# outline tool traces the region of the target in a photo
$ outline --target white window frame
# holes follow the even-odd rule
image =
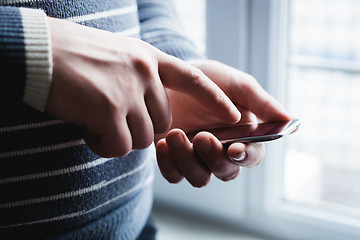
[[[215,218],[226,224],[242,229],[281,239],[319,239],[336,240],[341,239],[354,240],[360,238],[360,220],[318,207],[301,205],[292,203],[286,203],[280,198],[282,191],[281,187],[283,179],[282,172],[284,147],[285,141],[279,141],[267,145],[267,154],[262,164],[252,169],[243,169],[240,177],[233,182],[223,183],[213,179],[211,184],[203,189],[194,189],[185,182],[178,185],[171,185],[165,182],[161,177],[157,177],[155,183],[155,199],[158,204],[183,208],[194,214]],[[289,0],[229,0],[225,1],[207,0],[207,52],[209,58],[216,59],[247,72],[253,75],[268,92],[284,103],[286,99],[286,72],[286,40],[283,36],[287,36],[288,22],[288,6]]]

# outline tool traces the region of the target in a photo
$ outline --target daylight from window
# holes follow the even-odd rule
[[[283,181],[283,199],[289,202],[319,206],[344,213],[354,214],[360,217],[360,142],[359,138],[360,130],[360,0],[290,0],[288,66],[287,107],[293,115],[302,119],[301,130],[287,141]]]
[[[192,40],[196,47],[199,52],[204,56],[206,55],[206,39],[205,41],[206,33],[206,24],[205,20],[206,2],[205,0],[195,0],[197,1],[189,0],[175,0],[174,2],[182,25],[183,25],[184,32],[187,37]]]
[[[186,34],[195,44],[200,52],[206,55],[206,41],[208,45],[207,53],[215,59],[226,59],[231,64],[254,75],[265,88],[281,101],[292,116],[301,119],[302,123],[299,130],[293,135],[273,143],[267,144],[267,155],[262,165],[249,170],[243,170],[240,181],[208,186],[203,192],[197,191],[191,192],[183,185],[175,191],[190,195],[179,200],[160,187],[157,195],[191,209],[201,209],[206,217],[209,212],[220,219],[224,218],[249,229],[289,239],[357,239],[359,231],[360,217],[360,46],[360,0],[255,0],[229,1],[227,11],[217,11],[220,3],[216,1],[196,0],[175,0]],[[223,36],[218,38],[218,28],[232,22],[230,34],[225,37],[236,39],[230,46],[234,51],[223,54],[222,49],[215,51],[211,41],[222,42]],[[232,197],[226,199],[227,203],[238,206],[236,210],[214,205],[211,196],[216,196],[222,191]],[[265,51],[269,51],[268,58],[263,58]],[[345,234],[354,238],[340,238]],[[257,64],[253,59],[264,61]],[[237,11],[239,15],[234,14],[230,9]],[[283,225],[290,227],[285,229]]]

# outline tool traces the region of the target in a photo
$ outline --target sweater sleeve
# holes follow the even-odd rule
[[[51,84],[52,74],[52,57],[49,30],[46,15],[42,10],[0,6],[0,69],[1,73],[0,84],[0,107],[7,107],[24,102],[29,105],[40,111],[44,111],[46,106],[48,96]]]
[[[146,41],[162,51],[186,61],[189,61],[204,58],[198,52],[194,44],[187,38],[183,34],[182,27],[176,12],[174,4],[172,0],[138,0],[138,8],[140,23],[142,40]]]

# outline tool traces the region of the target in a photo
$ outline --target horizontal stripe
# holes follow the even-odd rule
[[[79,139],[79,140],[72,141],[58,144],[49,146],[45,146],[20,150],[2,153],[0,153],[0,159],[4,158],[15,157],[26,155],[34,154],[39,153],[54,151],[72,147],[81,145],[85,143],[83,139]]]
[[[115,16],[102,18],[90,21],[87,21],[81,22],[81,24],[88,27],[95,28],[103,30],[114,33],[124,31],[139,26],[138,18],[137,14],[133,13],[134,14],[129,14],[122,16]],[[140,33],[136,36],[139,37]]]
[[[75,172],[80,171],[94,167],[100,165],[109,161],[114,160],[114,158],[99,158],[94,161],[79,165],[78,165],[71,167],[60,169],[52,171],[37,173],[26,175],[18,176],[2,179],[0,179],[0,184],[4,184],[9,183],[24,181],[33,180],[42,178],[58,176]]]
[[[51,126],[29,129],[21,131],[12,131],[8,132],[0,133],[0,137],[2,144],[0,148],[0,152],[10,152],[19,151],[19,150],[36,148],[44,146],[49,146],[81,139],[84,137],[84,133],[85,129],[83,127],[69,123],[65,123],[61,124],[55,124]],[[28,121],[28,123],[35,122],[43,122],[41,121]],[[18,175],[22,175],[20,172]],[[74,165],[78,163],[72,164]],[[16,124],[13,125],[16,126]]]
[[[96,191],[109,185],[122,179],[132,175],[144,168],[147,165],[148,161],[144,161],[141,165],[134,169],[124,174],[118,176],[108,181],[103,181],[97,184],[90,186],[89,187],[70,192],[62,193],[50,196],[42,197],[31,199],[24,200],[11,202],[0,204],[0,209],[4,209],[17,207],[24,206],[32,204],[35,204],[58,200],[68,198],[79,196],[90,192]]]
[[[136,35],[140,33],[140,27],[138,26],[122,31],[118,32],[115,33],[123,36],[131,36]]]
[[[51,126],[61,124],[65,122],[62,120],[51,120],[49,121],[41,122],[25,124],[18,125],[6,127],[0,128],[0,133],[5,133],[15,131],[25,130],[39,128]]]
[[[2,5],[13,4],[26,3],[30,2],[34,2],[36,0],[0,0],[0,4]]]
[[[67,214],[50,218],[33,221],[24,223],[10,225],[4,226],[0,226],[0,229],[6,228],[10,228],[23,226],[37,224],[41,223],[45,223],[63,220],[72,218],[88,214],[113,202],[129,195],[147,186],[153,182],[154,176],[150,175],[144,182],[140,183],[131,189],[126,192],[123,193],[95,207],[88,210],[80,211]]]
[[[89,14],[85,15],[77,16],[66,18],[66,20],[67,20],[78,23],[79,22],[89,21],[92,20],[109,17],[113,16],[117,16],[126,14],[131,13],[137,11],[137,6],[135,5],[127,7],[115,9],[106,11]]]

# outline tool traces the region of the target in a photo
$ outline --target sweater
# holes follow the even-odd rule
[[[81,126],[77,126],[52,117],[44,112],[51,86],[52,68],[51,40],[46,16],[56,17],[91,27],[105,30],[126,36],[140,38],[167,53],[185,60],[191,60],[199,57],[193,44],[182,35],[172,1],[147,0],[0,0],[0,164],[0,239],[30,238],[37,239],[136,239],[151,212],[153,169],[155,156],[153,145],[143,150],[135,150],[123,158],[102,158],[93,153],[83,140],[84,130]]]

